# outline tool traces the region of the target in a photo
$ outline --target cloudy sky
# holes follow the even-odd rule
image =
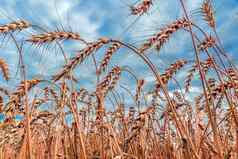
[[[37,0],[0,0],[0,23],[3,24],[19,19],[24,19],[34,24],[42,27],[50,31],[56,30],[56,28],[70,30],[77,32],[85,39],[91,41],[101,37],[108,37],[121,40],[132,43],[134,45],[139,46],[148,37],[157,32],[162,27],[183,16],[180,5],[178,0],[154,0],[153,6],[148,13],[138,18],[131,15],[129,9],[131,5],[136,4],[136,1],[130,0]],[[221,38],[225,48],[235,63],[238,58],[238,47],[237,43],[238,39],[238,0],[214,0],[218,33]],[[29,44],[24,47],[24,59],[27,66],[28,78],[39,76],[48,78],[55,73],[63,64],[63,58],[58,49],[53,46],[46,50],[44,46],[40,50]],[[184,32],[179,32],[171,38],[158,55],[155,50],[151,50],[150,56],[152,60],[162,72],[170,63],[174,62],[178,59],[193,59],[194,55],[189,35]],[[125,66],[129,66],[139,78],[145,78],[148,84],[148,90],[154,80],[150,72],[140,59],[127,50],[121,50],[118,54],[113,57],[110,67],[114,65]],[[12,80],[6,84],[1,77],[2,85],[7,86],[12,86],[19,81],[19,77],[15,75],[18,61],[18,55],[15,48],[10,39],[4,39],[4,45],[1,46],[1,57],[5,59],[10,66]],[[77,69],[76,73],[82,87],[93,88],[96,80],[94,67],[91,59],[88,59],[84,64]],[[199,12],[199,8],[203,0],[185,0],[189,11],[189,16],[210,34],[212,32],[203,20]],[[66,43],[64,48],[68,56],[74,56],[76,51],[83,47],[83,44],[73,43]],[[125,73],[121,82],[134,90],[135,86],[135,81]],[[23,35],[16,34],[20,40],[38,32],[35,30],[30,29],[25,31]],[[181,71],[176,78],[180,81],[184,80],[185,71]],[[97,54],[99,60],[102,58],[103,52]],[[194,86],[193,91],[199,92],[198,88]]]

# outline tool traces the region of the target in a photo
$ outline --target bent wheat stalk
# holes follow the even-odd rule
[[[210,118],[212,128],[214,132],[214,142],[216,143],[219,154],[219,158],[222,158],[220,145],[218,141],[218,135],[216,121],[215,122],[213,115],[212,117],[212,112],[210,106],[208,102],[208,95],[206,91],[206,85],[205,81],[206,81],[204,72],[202,70],[198,53],[198,50],[196,45],[194,36],[193,35],[193,30],[191,25],[188,25],[192,41],[193,46],[195,53],[196,62],[198,63],[199,72],[202,84],[203,90],[206,100],[206,105],[208,112],[209,120]],[[189,17],[183,0],[179,0],[181,5],[186,18],[189,22]],[[196,155],[196,158],[199,158],[196,153],[195,150],[194,146],[192,149]]]

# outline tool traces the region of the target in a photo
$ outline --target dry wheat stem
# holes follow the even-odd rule
[[[216,122],[215,124],[214,117],[213,118],[212,114],[208,101],[208,97],[205,86],[205,81],[206,81],[204,73],[202,70],[199,57],[198,52],[197,45],[196,47],[195,39],[193,35],[193,31],[191,25],[189,25],[189,28],[192,41],[195,53],[196,60],[198,64],[199,72],[202,83],[204,93],[206,100],[206,104],[208,112],[208,113],[211,123],[212,128],[214,132],[213,131],[214,135],[214,140],[216,143],[218,147],[217,147],[220,154],[219,153],[219,158],[221,158],[221,151],[220,146],[218,142],[217,129]],[[183,0],[180,0],[181,5],[187,20],[189,20],[189,19],[186,8],[184,4]],[[193,150],[195,154],[195,150],[195,149],[193,146]],[[194,155],[196,155],[196,158],[198,158],[197,154]]]

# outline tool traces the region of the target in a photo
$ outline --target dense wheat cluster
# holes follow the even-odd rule
[[[122,40],[114,39],[107,37],[99,37],[94,41],[90,41],[79,33],[57,29],[53,30],[47,30],[27,36],[23,33],[27,28],[35,29],[36,25],[24,20],[15,21],[0,26],[0,35],[9,37],[17,48],[16,52],[19,57],[18,72],[21,78],[17,87],[10,89],[0,86],[0,112],[4,118],[0,123],[0,159],[107,159],[238,159],[238,114],[237,110],[238,98],[238,71],[222,44],[216,31],[216,21],[212,1],[204,0],[199,9],[204,23],[211,31],[204,30],[196,21],[192,21],[184,2],[179,0],[184,16],[177,19],[161,28],[157,33],[148,37],[139,45],[134,45]],[[65,60],[57,71],[48,78],[37,78],[29,79],[27,72],[31,69],[25,66],[23,45],[30,45],[38,49],[52,45],[59,45]],[[164,70],[152,62],[148,55],[160,51],[175,34],[181,31],[190,36],[191,44],[187,44],[193,47],[194,56],[193,60],[184,58],[174,61]],[[144,63],[139,64],[149,68],[155,80],[151,91],[144,89],[147,84],[146,77],[137,77],[129,68],[116,63],[112,63],[112,57],[116,54],[120,54],[122,49],[124,54],[129,52],[139,57]],[[95,64],[95,75],[97,82],[93,91],[84,88],[79,84],[79,80],[75,74],[80,65],[93,56]],[[140,0],[135,5],[128,9],[132,16],[143,16],[149,12],[154,3],[159,3],[159,1],[145,0]],[[121,80],[123,73],[128,73],[134,77],[135,86],[134,90],[123,87],[130,95],[126,95],[123,101],[118,92],[122,87],[121,83],[126,82]],[[64,41],[72,41],[83,45],[82,49],[75,52],[73,56],[69,58],[64,50]],[[10,69],[7,60],[1,57],[0,64],[3,80],[11,80],[10,72],[15,71]],[[192,97],[190,93],[195,78],[200,86],[201,94]],[[183,83],[176,81],[176,74],[185,68],[188,68]],[[108,108],[108,101],[115,101],[113,109]],[[98,52],[104,53],[102,58],[95,59]],[[133,103],[129,105],[125,102],[129,98],[133,98]],[[170,87],[175,84],[179,89],[171,91]],[[20,33],[25,37],[18,40]],[[22,116],[21,120],[15,116]],[[188,100],[189,96],[193,100]]]

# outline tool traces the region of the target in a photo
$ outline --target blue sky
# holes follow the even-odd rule
[[[139,46],[146,38],[156,32],[162,27],[178,18],[183,16],[178,0],[154,0],[154,4],[149,13],[138,18],[130,15],[129,6],[135,3],[135,1],[129,0],[61,0],[0,0],[0,23],[3,24],[20,18],[25,19],[34,24],[39,25],[51,31],[58,27],[62,26],[67,29],[72,28],[72,30],[79,33],[84,38],[88,40],[94,40],[104,36],[112,38],[124,40]],[[238,55],[238,47],[237,43],[238,39],[238,0],[214,0],[216,15],[218,32],[226,49],[233,61],[237,63]],[[53,49],[39,51],[30,45],[25,46],[24,58],[27,66],[28,78],[36,76],[42,76],[47,78],[54,74],[63,64],[63,59],[62,55]],[[160,70],[164,70],[170,63],[174,62],[178,59],[192,59],[194,55],[191,44],[189,34],[183,32],[179,32],[171,38],[167,44],[163,48],[159,54],[152,50],[150,56]],[[140,78],[145,78],[148,84],[147,87],[150,88],[154,80],[147,67],[144,66],[142,61],[127,50],[121,50],[112,58],[112,63],[122,66],[128,65]],[[91,59],[88,59],[84,64],[77,69],[76,73],[80,81],[80,86],[90,89],[94,86],[96,79],[94,75],[95,71]],[[16,70],[15,70],[18,58],[16,50],[10,41],[1,49],[1,57],[5,59],[8,63],[12,72],[11,77],[14,78]],[[197,21],[199,25],[211,33],[208,27],[202,19],[198,12],[200,6],[203,0],[186,0],[186,4],[189,10],[189,14],[192,19]],[[65,44],[65,49],[69,57],[73,56],[77,50],[84,46],[74,42]],[[128,85],[131,89],[135,90],[135,81],[125,73],[121,82]],[[1,84],[6,87],[11,87],[15,85],[17,80],[13,79],[7,83],[1,80]],[[33,30],[29,29],[24,32],[24,36],[19,35],[19,40],[37,32]],[[185,70],[178,73],[177,78],[180,82],[184,80]],[[192,90],[196,93],[200,91],[199,87],[194,86]],[[102,59],[103,51],[97,54],[98,59]]]

